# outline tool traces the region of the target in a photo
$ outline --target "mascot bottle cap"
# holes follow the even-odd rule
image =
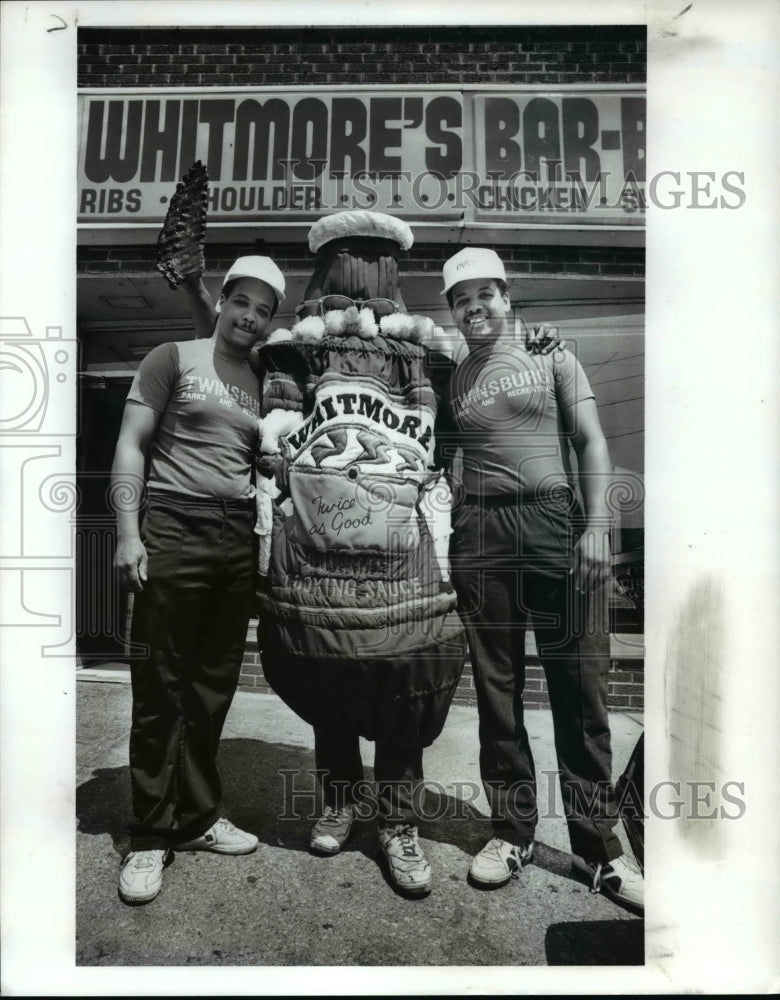
[[[376,212],[364,210],[342,212],[323,217],[313,224],[309,232],[309,248],[314,254],[332,240],[354,237],[370,237],[395,241],[403,251],[410,249],[414,241],[412,230],[406,222],[399,218]]]

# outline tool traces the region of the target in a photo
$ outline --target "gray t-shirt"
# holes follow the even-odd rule
[[[594,395],[579,363],[568,350],[557,350],[548,355],[530,355],[516,342],[506,341],[468,355],[454,370],[449,389],[449,416],[455,427],[463,455],[463,483],[468,494],[493,497],[508,494],[530,497],[545,493],[568,482],[569,466],[564,414],[569,407]]]
[[[258,445],[259,382],[248,365],[216,353],[214,338],[162,344],[153,349],[141,363],[127,398],[160,412],[161,416],[150,451],[149,485],[158,489],[167,489],[196,496],[229,499],[245,498],[251,495],[251,472]]]

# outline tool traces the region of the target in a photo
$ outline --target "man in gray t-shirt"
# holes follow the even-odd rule
[[[510,307],[503,264],[493,250],[468,247],[445,262],[444,287],[455,323],[470,350],[450,379],[448,418],[437,429],[440,450],[462,449],[464,500],[454,513],[450,553],[459,611],[466,627],[479,709],[480,771],[491,808],[494,837],[472,860],[469,878],[480,887],[505,885],[533,855],[533,839],[538,817],[533,756],[523,718],[522,694],[525,681],[525,627],[530,618],[548,686],[563,799],[575,867],[586,875],[593,888],[634,909],[643,909],[643,878],[614,833],[617,815],[612,785],[610,735],[606,700],[609,648],[606,597],[611,572],[610,518],[605,496],[613,472],[589,383],[576,358],[561,348],[546,356],[530,355],[506,322]],[[576,453],[583,512],[572,488],[568,463],[569,441]]]
[[[221,790],[216,758],[220,735],[238,680],[254,591],[255,569],[253,471],[258,445],[259,387],[248,361],[250,350],[263,339],[285,289],[281,272],[268,257],[247,257],[237,260],[225,278],[211,338],[159,345],[142,361],[128,397],[112,470],[118,529],[116,564],[122,583],[135,594],[131,640],[145,652],[131,661],[133,712],[130,745],[130,768],[135,822],[131,827],[131,846],[120,871],[119,895],[127,903],[149,903],[160,891],[164,866],[172,860],[172,851],[202,850],[238,856],[255,850],[258,838],[235,827],[219,813]],[[145,508],[140,507],[145,480]]]

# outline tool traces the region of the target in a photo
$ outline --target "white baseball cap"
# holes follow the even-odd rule
[[[453,286],[462,281],[474,279],[494,279],[506,282],[506,273],[503,263],[495,251],[486,248],[468,247],[460,251],[445,262],[442,273],[444,284],[444,288],[441,294],[446,295]]]
[[[237,259],[229,269],[223,281],[223,289],[229,281],[241,278],[252,278],[263,281],[271,287],[280,305],[285,300],[285,280],[283,274],[270,257],[264,256],[245,256]]]

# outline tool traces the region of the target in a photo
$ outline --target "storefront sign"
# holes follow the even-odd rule
[[[416,220],[456,220],[541,225],[642,225],[644,220],[646,98],[639,90],[616,88],[546,92],[508,87],[494,90],[279,89],[228,91],[88,91],[79,96],[78,222],[161,223],[175,183],[197,158],[206,164],[210,180],[209,223],[312,220],[329,211],[369,208]]]

